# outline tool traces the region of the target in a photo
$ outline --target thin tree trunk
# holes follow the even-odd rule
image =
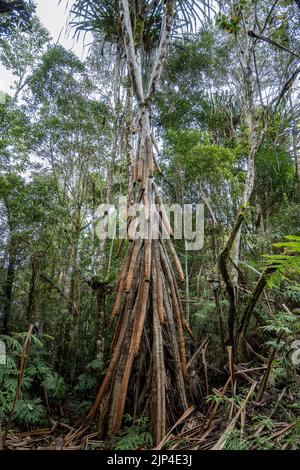
[[[98,322],[98,328],[97,351],[97,358],[102,365],[104,361],[105,341],[105,313],[106,299],[107,293],[109,289],[108,283],[104,281],[101,281],[99,277],[95,276],[89,283],[96,294],[97,300]]]
[[[38,255],[34,255],[32,261],[31,265],[32,267],[32,271],[30,283],[28,299],[27,314],[27,319],[28,323],[33,324],[36,320],[36,302],[37,288],[40,276],[40,272],[39,261]]]
[[[247,161],[247,167],[246,178],[242,202],[242,206],[246,207],[249,203],[253,192],[255,179],[255,158],[258,147],[258,125],[254,100],[254,78],[252,70],[252,65],[253,47],[248,42],[248,46],[245,52],[245,56],[243,70],[244,85],[246,100],[246,122],[248,123],[249,135],[249,151]],[[242,225],[238,231],[235,238],[231,252],[231,256],[233,261],[233,265],[239,265],[241,238]],[[238,297],[238,271],[233,267],[232,274],[232,279],[236,292],[236,296]]]
[[[94,260],[94,271],[97,275],[91,281],[91,285],[96,295],[97,300],[98,322],[97,357],[102,364],[104,360],[105,340],[105,310],[106,298],[108,287],[107,282],[104,280],[106,268],[106,250],[107,240],[104,239],[99,242]],[[111,205],[112,201],[113,175],[114,175],[115,163],[119,153],[120,128],[120,115],[122,111],[121,106],[120,91],[122,75],[121,66],[121,52],[119,46],[117,46],[113,75],[113,105],[114,121],[112,133],[112,146],[111,157],[109,162],[107,182],[106,203]],[[110,270],[113,245],[114,241],[111,239],[111,246],[107,268],[106,276],[108,276]]]
[[[295,98],[293,98],[293,91],[291,91],[290,96],[290,104],[292,111],[292,144],[293,154],[295,165],[295,174],[297,186],[298,193],[297,196],[300,197],[300,147],[299,136],[300,132],[299,125],[296,118],[294,109],[295,103],[294,105]]]
[[[6,273],[6,276],[3,288],[4,299],[3,304],[2,334],[6,335],[9,333],[9,324],[11,315],[13,295],[13,288],[15,275],[16,261],[16,240],[12,235],[9,242],[8,251],[8,265]]]
[[[215,287],[214,290],[214,295],[216,307],[216,311],[218,324],[220,338],[221,342],[221,346],[224,353],[225,353],[225,337],[224,326],[222,316],[222,310],[220,302],[220,296],[219,287]]]
[[[256,285],[250,298],[246,306],[245,310],[241,319],[240,324],[237,330],[237,337],[236,339],[239,359],[242,359],[243,351],[244,339],[247,332],[252,314],[256,305],[259,300],[262,293],[267,285],[268,276],[276,271],[276,268],[270,267],[264,271]]]
[[[239,230],[244,220],[245,215],[245,211],[241,211],[238,216],[230,234],[229,238],[225,247],[221,252],[218,259],[218,263],[219,269],[225,283],[229,299],[228,327],[228,335],[227,346],[231,346],[235,351],[235,331],[237,319],[237,313],[236,294],[235,287],[232,281],[228,267],[228,260],[234,241]]]

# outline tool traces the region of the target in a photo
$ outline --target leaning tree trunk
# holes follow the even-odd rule
[[[171,240],[163,240],[161,235],[157,238],[152,237],[152,229],[159,219],[161,228],[171,234],[172,230],[161,200],[158,189],[153,180],[153,139],[150,120],[150,110],[165,59],[174,17],[174,1],[166,1],[164,17],[163,17],[160,43],[147,90],[145,92],[142,81],[140,54],[136,47],[131,24],[128,0],[120,0],[119,5],[125,52],[134,94],[138,107],[135,150],[131,167],[131,177],[128,206],[137,203],[143,203],[146,230],[148,238],[136,238],[135,233],[136,221],[134,217],[129,218],[128,229],[131,239],[124,261],[119,281],[117,298],[111,316],[111,322],[118,316],[116,328],[111,348],[111,358],[109,366],[95,402],[89,414],[89,419],[99,415],[100,429],[109,437],[120,430],[126,402],[131,405],[131,397],[135,405],[131,407],[135,417],[145,415],[150,417],[155,441],[159,443],[167,429],[187,408],[186,386],[187,370],[184,331],[187,326],[180,300],[175,275],[166,250],[168,244],[181,280],[185,277]],[[158,209],[151,210],[156,203]]]

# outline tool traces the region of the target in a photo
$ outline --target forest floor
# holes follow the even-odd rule
[[[273,379],[268,370],[268,365],[260,363],[252,364],[248,363],[235,366],[223,387],[213,388],[211,395],[206,396],[201,407],[191,406],[171,428],[155,449],[178,450],[260,450],[275,449],[282,450],[299,448],[300,436],[300,428],[299,424],[300,408],[299,384],[291,380],[280,383],[272,384]],[[118,449],[116,445],[119,436],[115,436],[111,441],[103,441],[99,432],[87,425],[84,420],[73,426],[65,422],[71,420],[67,417],[59,419],[50,419],[51,427],[40,429],[29,429],[25,432],[17,429],[12,430],[8,433],[3,449],[14,450],[106,450]],[[133,450],[144,450],[150,446],[140,445]],[[123,429],[119,435],[125,434]]]

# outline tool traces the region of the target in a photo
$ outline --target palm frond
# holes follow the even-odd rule
[[[116,41],[118,38],[118,32],[119,4],[118,0],[104,1],[106,0],[76,0],[71,10],[71,15],[73,18],[69,25],[75,28],[75,36],[85,31],[100,33],[110,41]],[[220,7],[221,2],[218,0],[175,0],[176,16],[176,23],[177,29],[190,32],[195,31],[206,21],[216,14]],[[164,9],[164,0],[144,0],[141,6],[141,10],[144,16],[145,22],[145,35],[156,32],[155,38],[159,39],[159,32]],[[130,2],[130,9],[136,8],[136,2]],[[131,12],[139,15],[139,11]]]
[[[75,35],[79,35],[83,31],[93,32],[103,34],[111,39],[115,36],[117,40],[116,17],[117,19],[117,6],[118,2],[114,0],[110,2],[94,0],[76,0],[70,12],[73,19],[70,23],[70,26],[75,28]]]

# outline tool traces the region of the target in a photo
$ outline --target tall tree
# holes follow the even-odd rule
[[[242,92],[244,97],[244,118],[248,133],[248,146],[246,168],[246,176],[240,209],[227,244],[219,258],[219,269],[226,284],[230,303],[228,330],[229,328],[228,346],[240,348],[243,341],[245,322],[243,315],[239,326],[237,326],[239,311],[238,271],[236,268],[239,262],[242,228],[245,216],[245,210],[251,202],[255,185],[255,163],[256,157],[263,143],[272,120],[289,89],[297,78],[300,70],[293,53],[283,47],[289,53],[281,67],[281,78],[276,77],[276,68],[274,71],[268,63],[268,73],[274,77],[270,90],[265,90],[265,97],[262,93],[263,85],[260,75],[270,58],[265,55],[266,51],[261,52],[261,40],[266,30],[273,30],[274,26],[278,26],[275,18],[277,2],[263,3],[257,2],[249,4],[242,1],[225,4],[224,12],[219,16],[219,25],[229,33],[233,34],[239,50],[239,60],[241,75]],[[230,257],[233,263],[233,269],[229,269],[227,263]],[[271,44],[276,50],[278,44],[270,39]],[[261,124],[261,112],[263,112],[263,120]]]
[[[134,416],[139,417],[146,410],[150,416],[156,442],[160,441],[169,425],[187,408],[186,383],[188,379],[184,334],[186,326],[174,272],[166,252],[167,244],[174,259],[180,278],[184,279],[183,272],[171,240],[152,239],[152,229],[158,219],[171,236],[171,229],[162,204],[158,189],[153,180],[154,164],[153,136],[151,122],[151,109],[165,61],[176,17],[179,22],[183,18],[191,22],[197,19],[203,2],[189,2],[172,0],[153,2],[148,1],[132,2],[121,0],[113,3],[76,1],[74,11],[78,18],[79,29],[98,29],[108,40],[117,40],[126,55],[127,66],[136,105],[135,118],[132,123],[131,134],[135,134],[133,152],[131,156],[131,170],[128,205],[143,203],[145,208],[145,227],[146,239],[133,236],[126,253],[120,278],[117,298],[110,321],[119,315],[112,347],[111,360],[94,405],[89,414],[89,418],[94,418],[99,412],[101,429],[110,436],[120,429],[127,396],[130,388],[135,397]],[[134,216],[129,219],[129,234],[133,229],[136,221]],[[149,207],[155,204],[160,205],[160,212],[149,211]],[[151,386],[151,399],[148,395]]]

